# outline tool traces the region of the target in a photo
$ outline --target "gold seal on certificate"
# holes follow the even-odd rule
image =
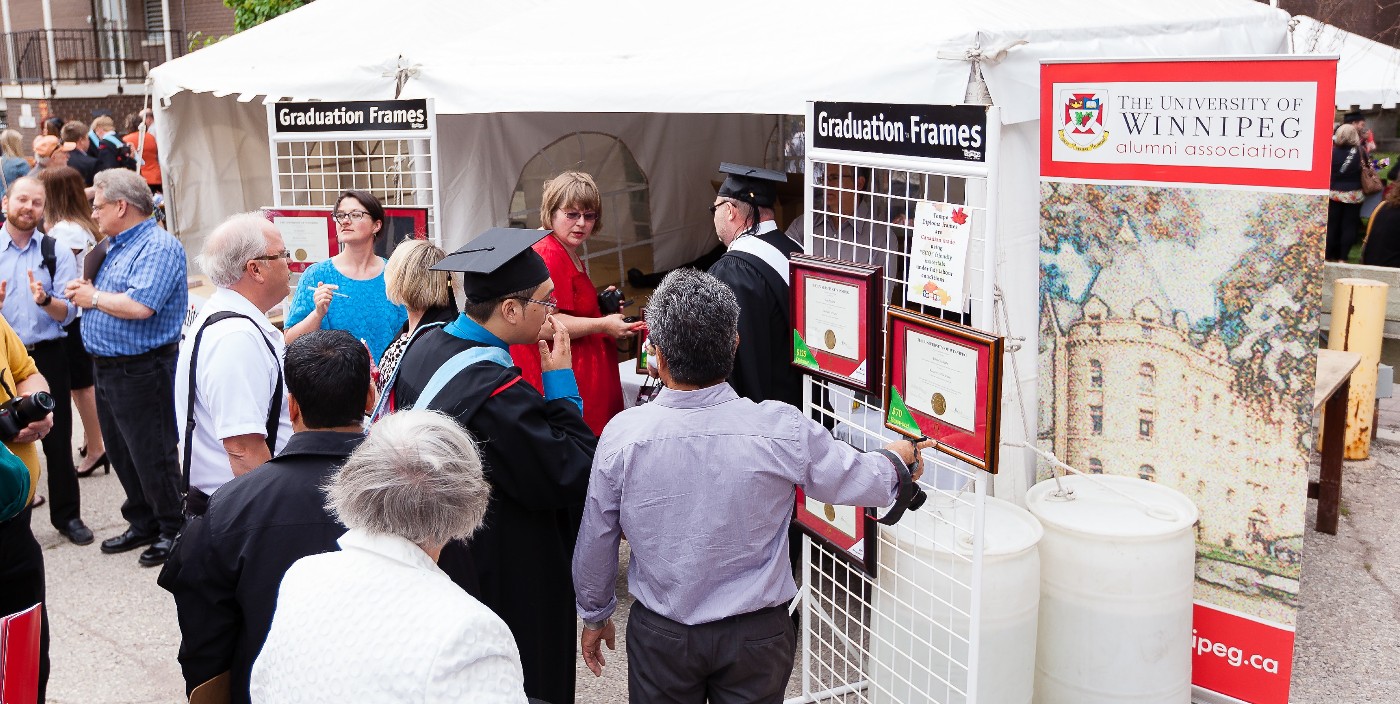
[[[906,368],[908,391],[906,398],[911,408],[971,433],[975,430],[974,420],[977,397],[977,351],[971,347],[917,333],[911,330],[906,335]]]
[[[824,505],[824,514],[828,520],[833,522],[836,520],[837,516],[835,509],[833,505],[828,503]]]
[[[824,340],[826,347],[830,350],[835,349],[837,341],[835,330],[828,329],[825,333]]]

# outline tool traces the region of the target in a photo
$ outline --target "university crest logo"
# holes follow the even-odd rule
[[[1108,100],[1107,92],[1100,90],[1079,90],[1061,91],[1062,112],[1061,127],[1058,131],[1059,138],[1066,146],[1079,151],[1091,151],[1101,146],[1107,141],[1109,134],[1105,127],[1105,111]]]

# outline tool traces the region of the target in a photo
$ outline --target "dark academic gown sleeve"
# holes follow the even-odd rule
[[[731,253],[724,256],[710,268],[709,273],[734,290],[740,309],[738,327],[740,338],[733,370],[728,381],[738,394],[754,401],[777,400],[796,406],[801,404],[800,372],[790,365],[791,323],[786,312],[787,301],[778,297],[788,295],[787,290],[773,291],[763,275],[755,266]]]
[[[462,371],[439,392],[431,407],[456,418],[476,440],[492,492],[484,524],[466,543],[452,542],[443,550],[444,561],[456,561],[458,551],[469,552],[479,600],[505,621],[516,640],[520,652],[527,695],[550,702],[573,702],[577,652],[576,621],[571,573],[572,546],[577,533],[567,510],[585,500],[596,440],[576,405],[565,399],[547,400],[519,375],[519,370],[483,361]],[[406,351],[394,390],[395,408],[412,407],[433,372],[454,353],[471,345],[445,340],[445,333],[428,333]],[[444,567],[449,576],[463,586],[463,577]]]

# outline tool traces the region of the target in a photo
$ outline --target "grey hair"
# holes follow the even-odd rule
[[[118,168],[101,171],[94,178],[94,187],[102,192],[107,201],[123,200],[145,216],[151,214],[154,209],[153,196],[144,178],[134,171]]]
[[[1352,124],[1348,123],[1340,126],[1334,135],[1333,142],[1335,146],[1358,146],[1360,139],[1358,130]]]
[[[738,328],[739,305],[732,290],[712,275],[691,268],[681,268],[668,274],[652,295],[646,309],[650,341],[666,360],[669,373],[673,379],[685,384],[706,385],[717,383],[727,378],[733,369]]]
[[[231,216],[218,225],[205,241],[196,261],[215,286],[229,288],[241,280],[247,263],[256,257],[263,256],[268,244],[263,230],[269,221],[259,213],[249,212]]]
[[[482,461],[472,436],[450,417],[435,411],[405,410],[381,418],[335,476],[325,485],[326,505],[346,527],[398,536],[425,548],[444,545],[450,540],[469,537],[481,525],[487,509],[490,489],[484,477]]]

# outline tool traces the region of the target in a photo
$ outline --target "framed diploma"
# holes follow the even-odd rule
[[[291,271],[302,272],[311,265],[329,258],[338,252],[338,241],[335,224],[331,216],[332,209],[328,207],[309,208],[262,208],[264,215],[277,227],[283,238],[286,248],[292,254],[288,265]]]
[[[1003,338],[909,310],[890,307],[887,320],[888,380],[884,398],[886,411],[885,426],[909,437],[927,436],[938,441],[937,449],[989,472],[996,473],[999,438]]]
[[[791,364],[807,373],[871,395],[878,392],[882,350],[879,337],[883,284],[882,267],[798,254],[789,259],[792,321],[792,345]]]
[[[877,531],[875,527],[875,519],[867,508],[827,504],[806,496],[801,487],[797,487],[795,520],[801,530],[856,567],[872,577],[876,576]]]

